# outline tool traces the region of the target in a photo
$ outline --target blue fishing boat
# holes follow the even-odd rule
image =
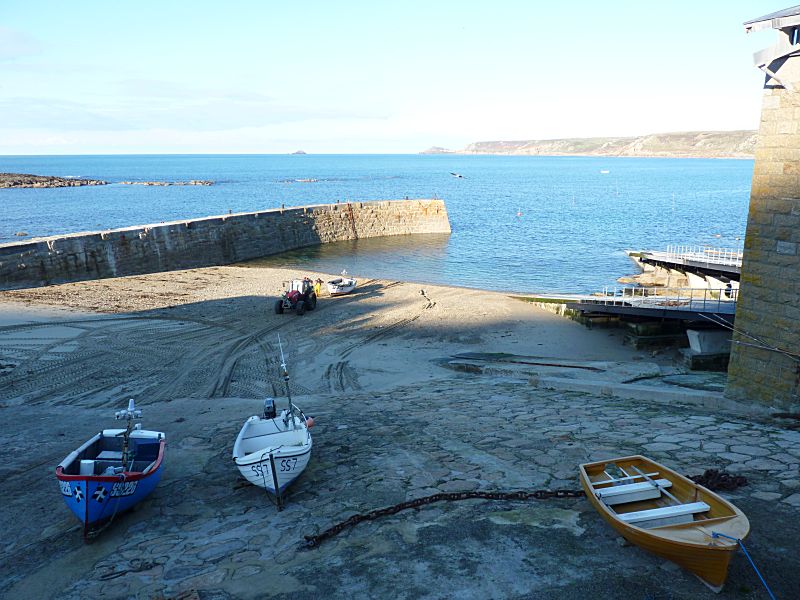
[[[134,400],[130,399],[128,409],[117,411],[116,418],[127,420],[127,426],[123,429],[106,429],[91,438],[65,458],[55,469],[61,493],[67,505],[84,525],[84,539],[88,538],[112,522],[115,516],[131,508],[151,493],[161,478],[165,445],[165,436],[163,432],[143,430],[140,423],[134,425],[133,420],[141,418],[141,411],[135,408]]]

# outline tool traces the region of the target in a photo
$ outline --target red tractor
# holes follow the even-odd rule
[[[317,300],[317,296],[314,290],[314,285],[312,280],[308,278],[291,280],[289,288],[275,303],[274,309],[276,314],[281,314],[286,310],[295,310],[297,315],[303,315],[306,310],[313,310],[316,306]]]

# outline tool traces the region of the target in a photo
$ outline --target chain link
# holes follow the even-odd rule
[[[488,491],[474,491],[439,493],[403,502],[392,506],[354,515],[317,535],[311,536],[304,536],[307,549],[317,548],[323,541],[336,535],[343,530],[354,526],[361,522],[395,514],[406,509],[415,508],[441,501],[456,501],[472,499],[505,500],[511,500],[522,501],[534,499],[538,500],[576,498],[585,496],[584,490],[559,489],[555,490],[517,491],[512,492]]]
[[[473,499],[524,501],[533,499],[538,500],[576,498],[585,496],[585,492],[581,489],[560,489],[554,490],[516,491],[511,492],[491,491],[470,491],[446,493],[439,493],[407,501],[388,507],[354,515],[317,535],[311,536],[304,536],[307,549],[318,547],[325,540],[336,535],[343,530],[368,520],[374,520],[381,517],[395,514],[403,510],[419,507],[441,501],[455,501]],[[724,471],[711,469],[699,475],[690,478],[696,482],[712,490],[732,490],[747,484],[746,478],[742,476],[732,475]]]

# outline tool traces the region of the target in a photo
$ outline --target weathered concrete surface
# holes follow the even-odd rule
[[[293,249],[334,241],[393,235],[435,233],[449,233],[451,229],[443,200],[399,200],[395,201],[361,202],[295,207],[130,227],[99,232],[88,232],[34,239],[21,243],[0,244],[0,289],[12,289],[100,278],[117,277],[226,264],[257,258]]]
[[[114,306],[160,305],[166,308],[99,316],[78,315],[0,327],[0,528],[0,596],[11,598],[545,598],[696,599],[711,595],[693,576],[635,547],[624,546],[584,498],[524,503],[476,501],[435,505],[360,525],[310,552],[302,549],[303,535],[314,534],[354,514],[439,491],[577,488],[577,463],[620,454],[644,453],[692,475],[717,466],[745,475],[751,484],[727,496],[746,512],[753,528],[747,546],[780,599],[800,594],[796,557],[800,509],[800,433],[768,420],[755,420],[680,403],[650,402],[645,392],[635,399],[535,388],[517,374],[470,374],[442,368],[440,359],[466,352],[550,356],[549,363],[591,361],[593,379],[605,374],[615,383],[657,373],[652,358],[620,345],[616,332],[592,331],[498,294],[426,286],[427,301],[412,284],[367,281],[356,296],[321,300],[317,310],[301,317],[270,314],[270,298],[246,292],[284,274],[229,267],[86,283],[13,293],[13,298],[64,297],[71,306],[95,306],[99,298],[116,298]],[[145,409],[144,425],[168,432],[165,479],[137,511],[121,516],[90,545],[83,545],[74,519],[59,495],[52,469],[68,452],[99,429],[113,424],[112,413],[130,395]],[[317,419],[311,465],[293,488],[288,508],[279,514],[261,491],[243,481],[229,456],[242,420],[261,409],[261,398],[281,385],[274,362],[277,331],[286,344],[296,402]],[[722,598],[763,598],[757,578],[741,555],[735,557]]]
[[[294,488],[288,508],[279,514],[259,490],[244,483],[229,458],[231,444],[244,417],[260,408],[257,400],[222,398],[204,401],[190,399],[146,407],[147,423],[169,431],[168,467],[163,482],[139,510],[121,517],[91,545],[83,546],[72,515],[61,505],[51,468],[76,438],[88,437],[112,408],[58,407],[47,420],[55,434],[23,458],[20,450],[31,451],[30,436],[43,434],[41,407],[2,411],[4,465],[14,465],[4,473],[4,542],[0,589],[10,598],[158,597],[198,590],[200,597],[371,598],[585,598],[588,588],[607,598],[699,598],[709,593],[694,577],[634,547],[624,547],[584,499],[523,503],[475,501],[437,505],[362,524],[313,550],[302,550],[303,534],[313,534],[356,513],[444,490],[577,488],[576,463],[621,454],[644,453],[693,475],[714,466],[745,474],[752,483],[729,497],[748,514],[754,531],[747,545],[779,597],[796,597],[800,587],[795,561],[800,491],[800,434],[691,410],[570,393],[549,392],[464,375],[455,395],[450,382],[435,382],[377,393],[297,398],[318,419],[312,463]],[[733,562],[724,598],[760,597],[757,578],[740,554]],[[49,574],[59,573],[56,587]]]

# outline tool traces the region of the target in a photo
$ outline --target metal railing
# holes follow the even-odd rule
[[[670,260],[688,260],[696,262],[704,262],[707,266],[716,265],[721,265],[741,267],[743,255],[743,251],[739,250],[724,248],[714,248],[706,246],[692,246],[668,245],[666,253]]]
[[[734,313],[739,290],[732,287],[719,289],[680,287],[638,287],[604,288],[602,295],[580,301],[586,303],[616,306],[623,306],[705,312],[715,312]]]

